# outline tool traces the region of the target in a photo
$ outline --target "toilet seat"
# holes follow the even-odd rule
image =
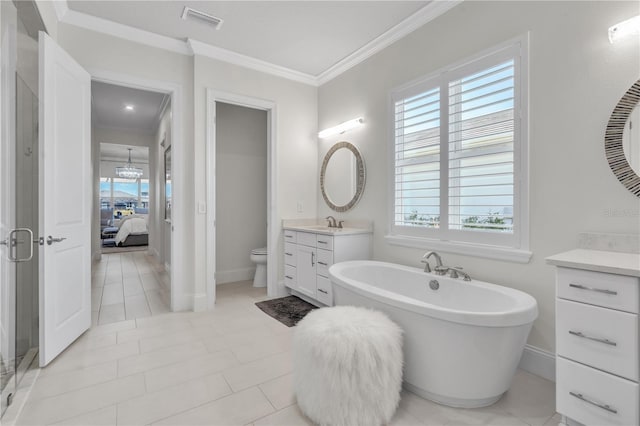
[[[251,254],[254,255],[266,255],[267,253],[267,249],[266,247],[264,248],[260,248],[251,250]]]

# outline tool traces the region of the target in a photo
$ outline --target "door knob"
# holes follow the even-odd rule
[[[47,243],[48,245],[52,245],[55,242],[60,242],[67,239],[68,238],[63,237],[57,238],[55,238],[50,235],[50,236],[47,237]]]

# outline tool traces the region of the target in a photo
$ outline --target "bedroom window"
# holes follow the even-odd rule
[[[393,136],[390,143],[392,153],[391,218],[389,239],[391,243],[497,258],[511,257],[516,261],[527,261],[530,255],[528,251],[527,138],[527,105],[526,44],[522,39],[484,53],[476,57],[445,68],[434,74],[391,92]]]
[[[134,180],[106,177],[100,178],[100,201],[101,209],[110,209],[114,211],[114,217],[118,211],[129,210],[138,213],[148,213],[149,203],[149,179],[142,179]]]

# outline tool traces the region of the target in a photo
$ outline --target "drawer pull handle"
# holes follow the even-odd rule
[[[318,243],[323,244],[328,244],[328,242],[326,241],[318,240]]]
[[[608,405],[599,403],[589,399],[585,397],[581,394],[570,391],[569,393],[570,395],[583,401],[600,408],[607,411],[611,413],[618,414],[617,410]]]
[[[323,266],[327,266],[327,263],[322,262],[318,261],[317,263]]]
[[[293,238],[293,235],[285,235],[285,238]]]
[[[293,277],[286,275],[285,274],[285,278],[290,279],[288,280],[293,280]]]
[[[617,346],[617,343],[609,340],[605,338],[601,338],[593,337],[586,335],[581,332],[577,331],[569,330],[569,334],[579,337],[594,341],[613,346]]]
[[[316,289],[320,292],[328,295],[328,292],[322,289]]]
[[[583,285],[570,283],[569,286],[574,288],[602,293],[612,295],[618,295],[617,291],[607,290],[609,289],[604,289],[592,288],[584,286]]]
[[[293,256],[293,254],[291,253],[285,252],[285,255],[289,256]]]

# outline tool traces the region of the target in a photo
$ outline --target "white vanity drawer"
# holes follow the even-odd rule
[[[333,236],[317,234],[317,247],[322,249],[329,250],[333,250]]]
[[[296,259],[297,249],[295,244],[291,243],[285,242],[284,247],[284,263],[287,265],[296,266]]]
[[[284,230],[284,241],[287,242],[292,243],[296,243],[296,231],[288,230]]]
[[[333,251],[325,250],[318,248],[317,253],[317,274],[328,278],[329,276],[328,271],[329,267],[333,264]]]
[[[296,278],[297,272],[296,268],[289,265],[285,265],[284,270],[284,283],[287,287],[295,289],[297,288],[297,283]]]
[[[327,278],[318,275],[317,280],[317,291],[316,296],[317,300],[324,304],[328,306],[333,306],[332,288],[331,281]]]
[[[638,425],[640,420],[639,415],[639,388],[637,383],[567,360],[561,357],[557,357],[556,394],[556,408],[558,412],[586,425]]]
[[[304,232],[297,232],[297,243],[303,245],[312,247],[316,247],[316,234],[312,233]]]
[[[638,380],[638,315],[565,300],[557,299],[557,326],[556,330],[558,355],[601,369],[632,380]]]
[[[562,298],[634,313],[638,313],[639,295],[638,289],[639,285],[638,278],[634,277],[597,272],[557,267],[557,291],[558,297]]]

